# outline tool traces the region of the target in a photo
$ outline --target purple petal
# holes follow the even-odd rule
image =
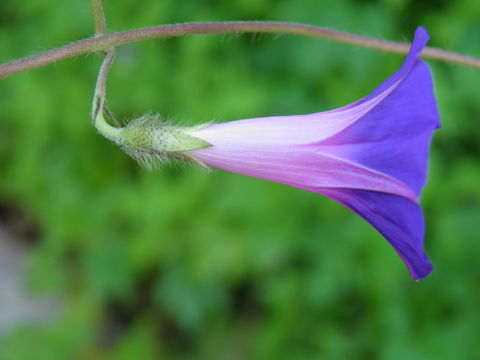
[[[211,166],[246,175],[285,184],[325,195],[341,203],[360,215],[376,228],[388,240],[404,261],[415,280],[428,275],[432,268],[423,252],[424,222],[422,213],[417,200],[426,178],[428,150],[433,131],[439,126],[438,113],[433,92],[432,80],[428,67],[418,57],[428,40],[428,35],[423,28],[419,28],[409,53],[402,67],[368,96],[352,104],[335,110],[307,115],[249,119],[214,125],[193,130],[190,134],[210,143],[211,147],[189,152],[190,155]]]
[[[419,205],[407,199],[394,195],[377,192],[359,190],[340,189],[332,190],[322,191],[323,195],[327,196],[339,202],[358,214],[375,227],[389,242],[406,264],[413,278],[418,280],[427,276],[431,272],[433,268],[423,251],[424,225],[423,215]]]
[[[418,195],[425,182],[429,146],[433,131],[439,127],[439,117],[434,95],[430,72],[427,66],[421,60],[415,62],[409,61],[412,67],[406,78],[387,96],[380,103],[361,119],[342,131],[318,144],[328,153],[336,156],[348,158],[354,162],[389,175],[402,181],[409,185]],[[385,83],[390,83],[398,77],[397,73]],[[409,70],[402,66],[404,72]],[[327,149],[324,145],[330,145]]]
[[[420,62],[419,58],[429,39],[429,35],[423,27],[418,27],[415,32],[413,41],[409,50],[409,52],[401,67],[392,75],[367,96],[351,104],[338,109],[336,110],[342,110],[357,106],[360,104],[373,98],[384,92],[398,82],[407,76],[416,63]]]
[[[317,189],[312,191],[318,192],[323,188],[347,188],[377,191],[399,195],[415,201],[416,197],[412,190],[403,183],[389,176],[358,165],[341,158],[337,158],[314,152],[309,148],[295,147],[297,148],[280,148],[251,150],[234,148],[230,149],[223,148],[221,152],[214,153],[210,152],[206,155],[203,149],[194,151],[195,157],[213,167],[249,176],[280,183],[300,188]]]
[[[228,149],[235,147],[241,148],[252,147],[250,148],[281,146],[286,146],[315,143],[327,139],[354,123],[373,109],[386,97],[393,91],[398,84],[395,84],[373,98],[364,99],[355,106],[345,106],[341,112],[339,109],[311,114],[303,115],[267,117],[240,120],[217,124],[191,131],[190,135],[203,139],[215,146],[202,150],[201,154],[220,153],[223,148]]]

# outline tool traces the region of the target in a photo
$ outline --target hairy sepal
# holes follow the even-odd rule
[[[202,162],[194,158],[185,152],[206,148],[212,145],[207,142],[186,133],[193,128],[174,126],[169,124],[161,120],[160,115],[146,115],[130,122],[126,127],[122,129],[120,145],[125,152],[143,166],[149,169],[155,168],[166,163],[176,162],[190,163],[204,169],[209,170],[210,168]],[[207,124],[194,127],[197,128],[210,125]]]

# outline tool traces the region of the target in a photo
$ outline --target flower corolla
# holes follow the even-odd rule
[[[187,134],[211,145],[185,152],[191,157],[209,166],[261,179],[277,182],[324,195],[342,204],[364,218],[387,239],[405,263],[414,279],[424,278],[433,269],[423,250],[425,227],[419,197],[426,180],[427,164],[430,143],[433,131],[439,127],[439,117],[433,91],[432,78],[428,67],[419,57],[430,36],[421,26],[416,31],[409,53],[400,69],[363,99],[335,110],[299,116],[281,116],[257,118],[220,123],[188,130]]]

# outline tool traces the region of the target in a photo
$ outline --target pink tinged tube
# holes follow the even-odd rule
[[[209,143],[213,146],[187,152],[190,156],[212,167],[288,185],[324,195],[339,202],[365,219],[387,239],[405,263],[414,279],[425,278],[433,269],[423,250],[424,234],[425,230],[423,214],[418,201],[421,190],[425,184],[430,141],[434,130],[439,127],[439,117],[433,90],[432,79],[428,66],[418,58],[429,37],[424,28],[418,28],[409,53],[402,67],[368,96],[352,104],[335,110],[299,116],[282,116],[241,120],[218,124],[192,130],[188,134]]]

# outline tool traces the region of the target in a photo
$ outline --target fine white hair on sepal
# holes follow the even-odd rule
[[[205,170],[210,170],[210,168],[198,160],[184,152],[199,149],[212,146],[204,141],[187,134],[188,127],[182,127],[175,125],[163,120],[159,114],[147,114],[128,123],[122,131],[122,140],[120,144],[124,152],[134,159],[142,166],[150,170],[157,168],[163,165],[178,165],[192,164]]]

